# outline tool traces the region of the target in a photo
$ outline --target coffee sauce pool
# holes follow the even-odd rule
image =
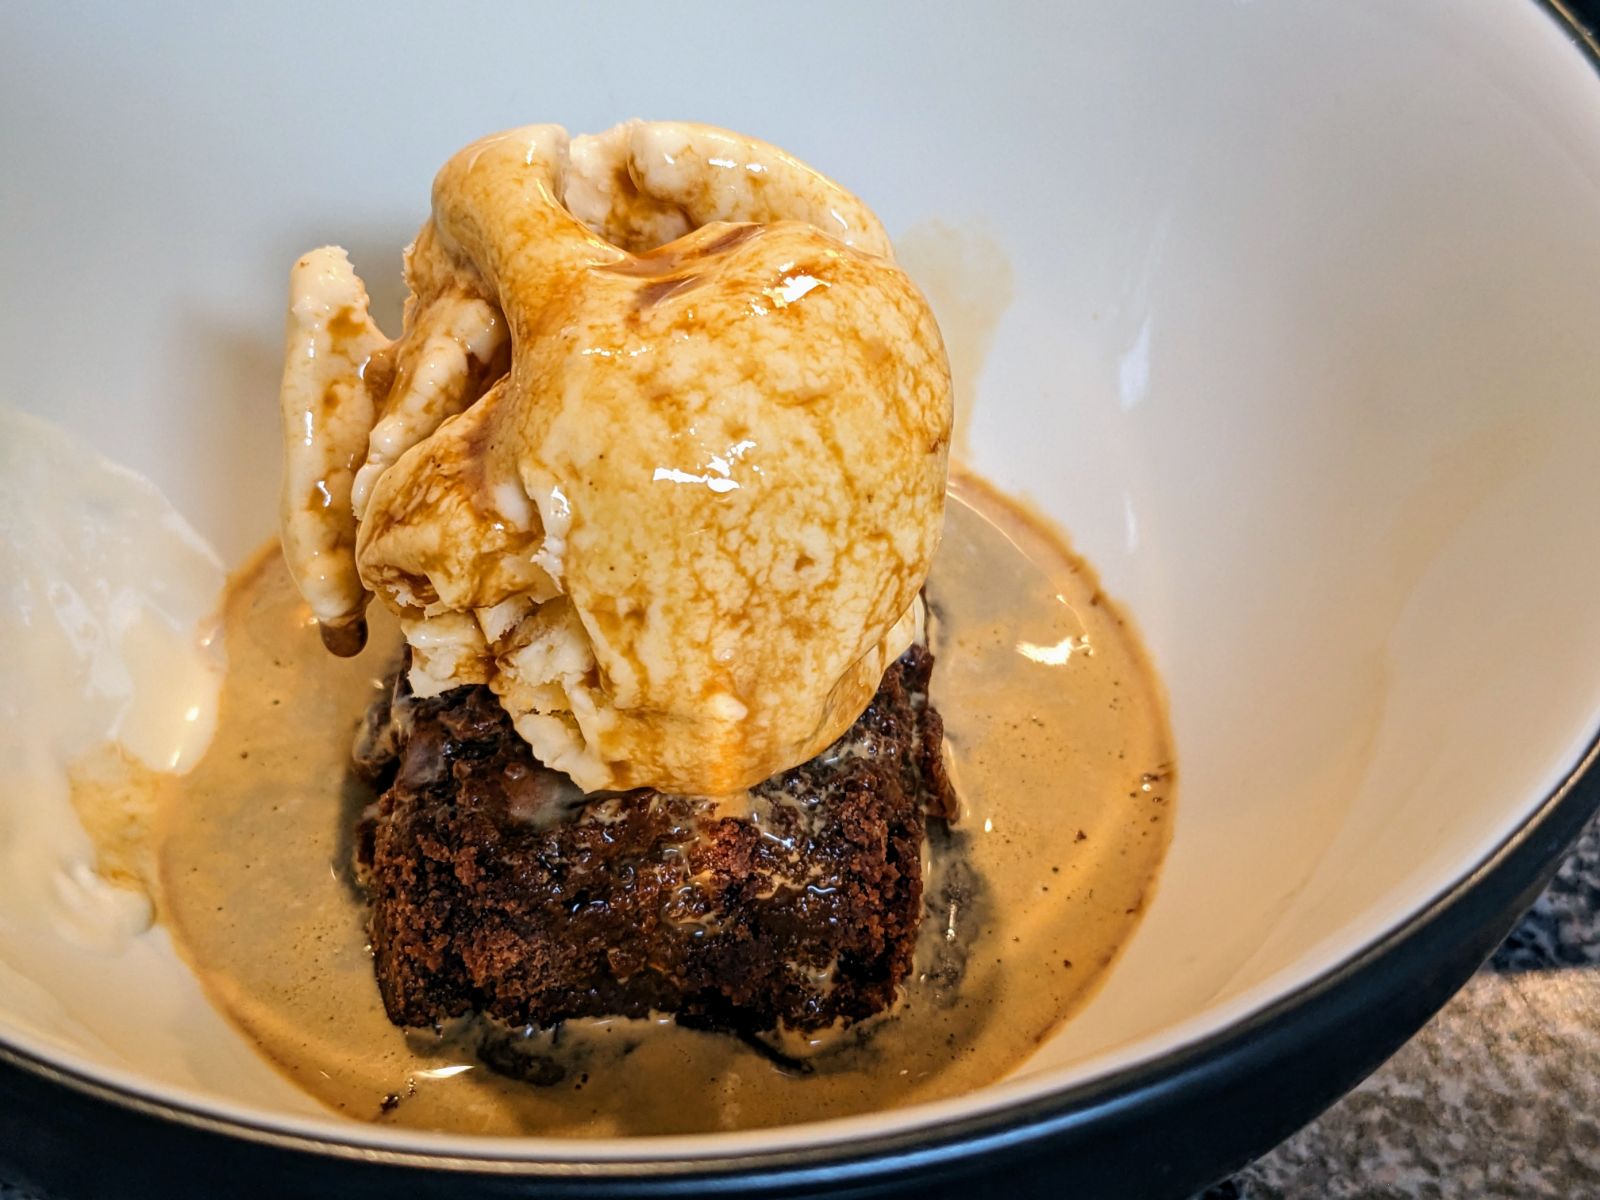
[[[492,1057],[537,1082],[520,1082],[488,1068],[474,1052],[482,1031],[468,1020],[439,1031],[400,1031],[385,1019],[366,942],[365,906],[351,873],[352,825],[369,796],[345,774],[354,729],[398,653],[398,631],[376,620],[370,648],[356,660],[329,656],[274,547],[232,581],[225,616],[229,665],[215,737],[203,762],[176,783],[159,820],[160,913],[214,1000],[272,1063],[331,1109],[354,1118],[452,1132],[590,1137],[746,1129],[856,1114],[960,1094],[1009,1074],[1094,990],[1146,907],[1173,826],[1173,754],[1160,688],[1138,641],[1089,571],[1051,536],[982,484],[953,478],[944,538],[929,581],[934,703],[943,716],[964,813],[950,832],[929,836],[925,918],[915,970],[895,1011],[812,1047],[788,1042],[782,1055],[662,1020],[587,1020],[496,1043]]]

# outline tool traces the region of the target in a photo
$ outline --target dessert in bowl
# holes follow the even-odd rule
[[[1066,13],[1028,34],[920,24],[916,55],[874,65],[874,120],[807,123],[757,85],[758,52],[706,72],[597,65],[591,102],[561,101],[555,81],[520,78],[514,105],[428,97],[403,104],[394,141],[324,120],[268,120],[249,105],[314,102],[265,85],[223,132],[185,108],[183,163],[216,163],[192,189],[164,187],[174,143],[101,103],[96,166],[126,181],[115,197],[78,186],[85,114],[60,99],[49,132],[9,148],[41,190],[8,220],[6,247],[31,289],[9,331],[15,398],[148,477],[235,569],[271,529],[277,470],[274,404],[283,268],[309,245],[339,235],[372,282],[424,216],[415,200],[438,161],[485,128],[549,114],[595,130],[630,112],[691,113],[769,135],[870,199],[941,324],[966,417],[956,448],[1001,489],[1025,496],[1064,530],[1138,625],[1169,695],[1183,791],[1170,852],[1147,916],[1092,1001],[1004,1081],[932,1104],[748,1132],[655,1138],[475,1139],[334,1119],[260,1060],[157,939],[113,957],[14,929],[6,935],[8,1089],[52,1102],[10,1107],[9,1121],[70,1122],[89,1105],[104,1138],[189,1137],[219,1162],[278,1149],[311,1186],[360,1187],[361,1171],[406,1170],[442,1190],[453,1170],[613,1188],[648,1171],[781,1179],[805,1171],[867,1174],[1062,1152],[1064,1169],[1090,1172],[1115,1157],[1123,1121],[1168,1119],[1212,1084],[1285,1091],[1291,1063],[1310,1106],[1404,1034],[1493,935],[1585,801],[1564,787],[1594,735],[1594,627],[1584,602],[1593,485],[1582,461],[1595,433],[1583,386],[1595,366],[1578,314],[1592,310],[1597,276],[1582,215],[1592,200],[1588,64],[1533,6],[1462,18],[1417,5],[1391,16],[1280,11],[1166,12],[1158,29],[1125,14]],[[1126,1154],[1120,1170],[1207,1171],[1249,1146],[1215,1129],[1158,1154]],[[840,64],[842,117],[859,48],[756,27],[750,45]],[[90,79],[101,47],[41,20],[16,43]],[[214,55],[140,60],[179,95],[225,92]],[[982,87],[954,87],[981,42],[1001,57]],[[33,1171],[69,1170],[60,1140],[32,1138]],[[1295,1118],[1289,1102],[1244,1123],[1259,1140]],[[1489,611],[1518,614],[1512,645],[1484,635]],[[1199,77],[1184,64],[1222,61],[1238,69]],[[139,237],[119,217],[140,204]],[[1224,1157],[1198,1168],[1200,1142]]]
[[[481,138],[452,155],[435,180],[432,215],[405,254],[409,295],[401,336],[385,339],[342,249],[304,254],[292,272],[283,379],[282,534],[230,583],[220,638],[230,649],[215,736],[198,765],[154,789],[153,906],[217,1004],[268,1059],[338,1114],[431,1130],[572,1137],[730,1131],[842,1116],[957,1094],[1003,1075],[1093,991],[1142,913],[1173,822],[1175,767],[1157,682],[1119,610],[1053,535],[973,479],[948,479],[950,376],[934,319],[868,208],[847,191],[768,143],[702,125],[634,120],[597,136],[532,125]]]

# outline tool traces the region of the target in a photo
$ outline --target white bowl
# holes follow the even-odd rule
[[[399,250],[422,220],[431,174],[453,149],[488,130],[541,119],[593,131],[630,115],[706,120],[769,137],[859,191],[912,250],[941,239],[940,255],[909,253],[952,337],[977,467],[1057,519],[1138,621],[1169,690],[1183,784],[1176,834],[1154,906],[1098,997],[1007,1081],[955,1100],[855,1119],[739,1134],[591,1142],[426,1135],[332,1118],[277,1077],[209,1007],[159,935],[112,959],[19,940],[0,965],[0,1163],[61,1187],[276,1194],[495,1193],[898,1184],[1006,1169],[1009,1191],[1048,1166],[1058,1184],[1182,1191],[1288,1131],[1411,1032],[1489,949],[1598,796],[1576,782],[1600,729],[1599,476],[1600,94],[1592,48],[1540,4],[1425,0],[956,6],[661,7],[333,5],[287,0],[263,7],[103,5],[90,20],[58,5],[11,12],[0,48],[4,403],[47,416],[153,480],[232,563],[271,533],[277,463],[275,385],[287,267],[303,248],[340,240],[393,311]],[[932,279],[936,268],[966,281],[964,298]]]

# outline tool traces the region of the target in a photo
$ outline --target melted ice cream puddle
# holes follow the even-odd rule
[[[0,410],[0,570],[8,592],[0,626],[0,795],[0,923],[60,933],[85,946],[109,952],[121,949],[152,921],[151,899],[139,889],[110,884],[97,869],[97,851],[73,807],[73,775],[93,790],[114,789],[119,763],[132,774],[185,772],[198,761],[212,735],[224,663],[216,608],[225,577],[218,558],[150,482],[104,458],[68,434],[32,416]]]
[[[736,1039],[658,1021],[574,1020],[528,1041],[561,1077],[546,1087],[507,1080],[473,1058],[471,1029],[404,1032],[385,1017],[367,948],[367,907],[350,873],[354,822],[370,795],[345,779],[355,727],[398,655],[399,631],[381,614],[362,658],[327,655],[274,547],[233,577],[225,619],[240,636],[229,670],[217,739],[163,813],[159,840],[166,923],[215,1002],[271,1063],[336,1113],[383,1123],[481,1134],[595,1137],[748,1129],[873,1111],[965,1093],[1016,1070],[1059,1023],[1091,996],[1142,917],[1173,827],[1174,755],[1159,684],[1134,634],[1084,563],[984,485],[957,477],[929,587],[934,702],[944,718],[965,811],[951,835],[934,835],[919,956],[903,1005],[887,1020],[857,1029],[797,1078]]]

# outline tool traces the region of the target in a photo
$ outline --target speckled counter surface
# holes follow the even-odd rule
[[[1454,1198],[1600,1198],[1600,824],[1596,820],[1563,864],[1555,881],[1492,959],[1430,1024],[1378,1071],[1316,1121],[1229,1180],[1206,1192],[1202,1200],[1450,1200]],[[0,1200],[47,1200],[1,1183]]]
[[[1431,1023],[1377,1072],[1316,1121],[1228,1181],[1206,1192],[1203,1200],[1247,1200],[1502,1197],[1509,1199],[1600,1197],[1600,825],[1591,825],[1562,866],[1555,881],[1490,961]]]

